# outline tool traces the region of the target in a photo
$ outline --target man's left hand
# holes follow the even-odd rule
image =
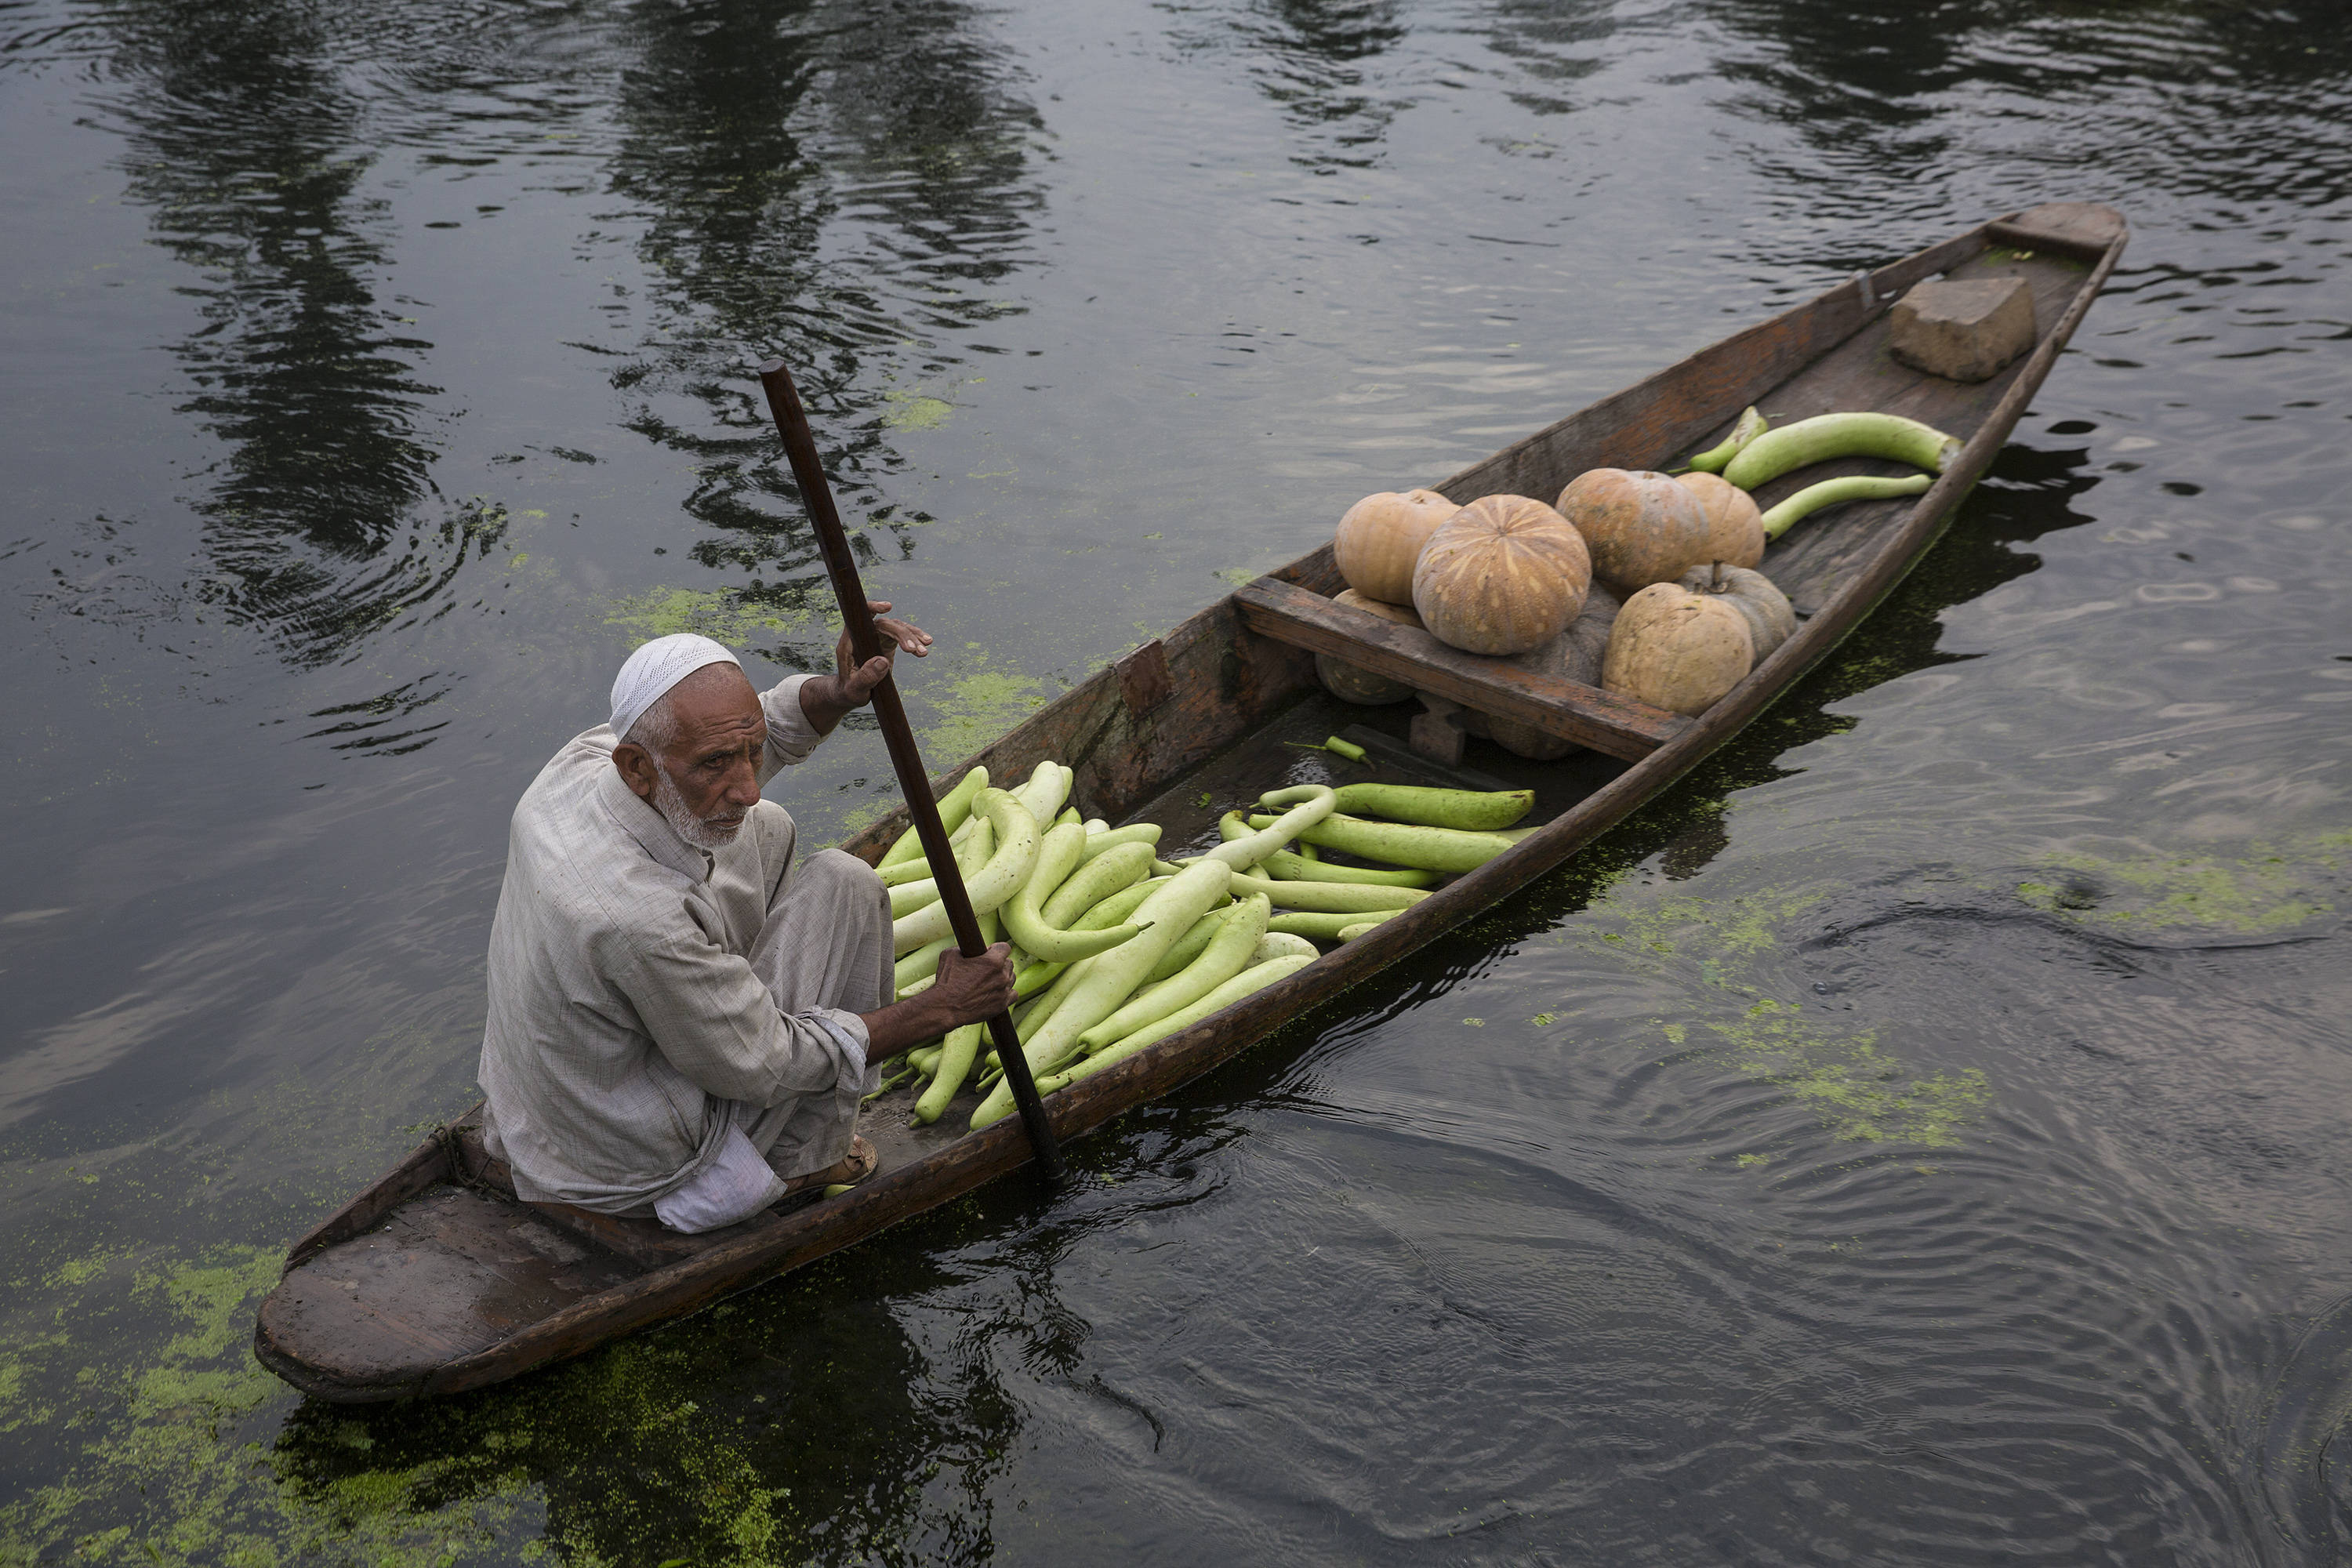
[[[925,658],[934,638],[908,621],[887,616],[891,602],[868,601],[868,608],[876,617],[876,628],[884,640],[881,654],[860,664],[856,662],[845,627],[835,644],[836,674],[824,679],[805,681],[799,691],[803,710],[820,733],[829,733],[848,712],[866,706],[879,685],[890,674],[895,655],[901,650]]]

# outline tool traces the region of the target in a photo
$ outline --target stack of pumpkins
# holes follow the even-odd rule
[[[1757,568],[1767,542],[1759,512],[1747,491],[1710,473],[1665,474],[1601,468],[1579,476],[1550,506],[1523,495],[1491,495],[1460,507],[1435,491],[1383,492],[1364,498],[1346,512],[1334,537],[1338,568],[1349,585],[1336,601],[1392,622],[1421,626],[1444,644],[1693,715],[1706,710],[1796,629],[1790,601]],[[1413,689],[1319,655],[1317,668],[1328,689],[1351,702],[1377,704],[1404,700]],[[1488,716],[1484,722],[1496,742],[1518,755],[1549,760],[1573,749],[1570,742],[1515,722]]]

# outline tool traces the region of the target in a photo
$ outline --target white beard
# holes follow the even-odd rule
[[[744,817],[730,823],[717,823],[693,815],[667,770],[656,760],[657,780],[654,803],[680,838],[693,847],[711,853],[730,844],[740,830]]]

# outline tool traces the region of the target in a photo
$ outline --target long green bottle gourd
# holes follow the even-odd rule
[[[1194,864],[1158,889],[1135,910],[1134,922],[1145,927],[1138,936],[1111,951],[1083,961],[1087,973],[1063,998],[1036,1034],[1024,1041],[1023,1049],[1034,1073],[1042,1073],[1076,1050],[1080,1036],[1123,1003],[1162,955],[1203,912],[1227,897],[1232,868],[1215,860]],[[1013,1104],[1009,1085],[1000,1081],[973,1116],[971,1126],[982,1128],[1011,1112]]]

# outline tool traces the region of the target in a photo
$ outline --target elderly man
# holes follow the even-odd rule
[[[875,1153],[853,1125],[878,1060],[1009,1005],[1013,983],[1004,946],[969,961],[950,950],[930,989],[893,1005],[891,924],[886,890],[870,867],[831,848],[793,868],[794,823],[760,791],[777,769],[800,762],[887,677],[896,650],[925,655],[930,637],[904,621],[880,621],[889,651],[856,667],[845,636],[833,675],[791,677],[761,695],[722,645],[688,633],[655,639],[629,657],[614,686],[611,721],[567,742],[526,790],[511,819],[509,859],[488,949],[488,1016],[478,1077],[488,1100],[487,1140],[509,1163],[519,1195],[698,1232],[742,1220],[799,1190],[870,1174]]]

